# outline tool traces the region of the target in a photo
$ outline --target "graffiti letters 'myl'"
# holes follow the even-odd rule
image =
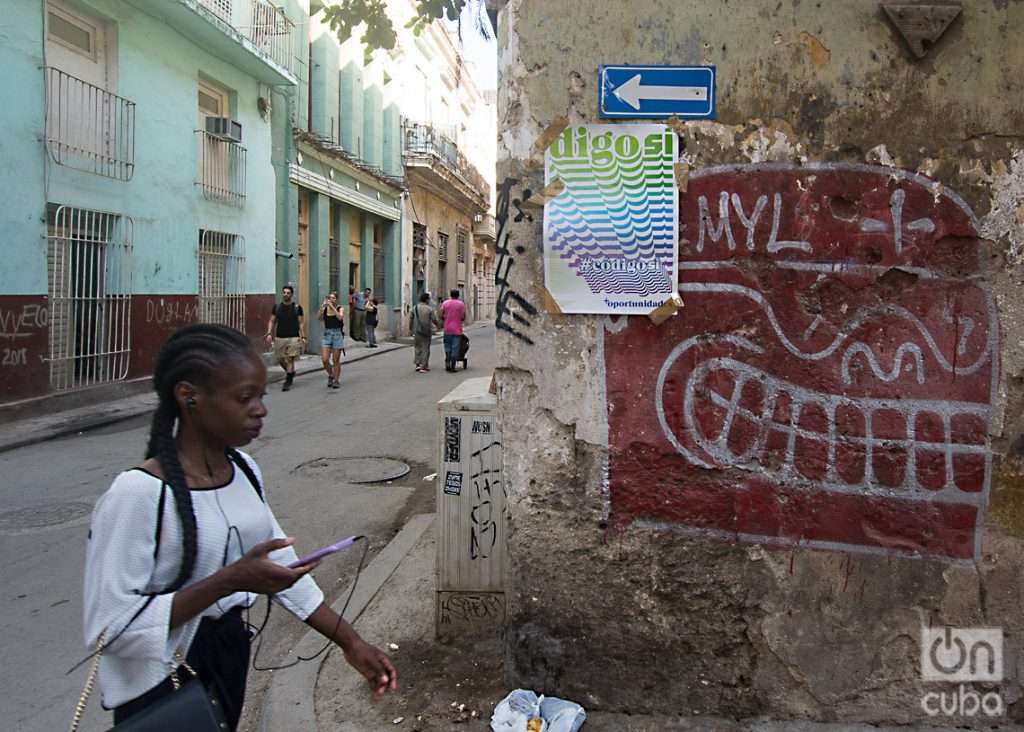
[[[509,275],[515,260],[509,249],[509,211],[510,201],[517,211],[513,221],[518,222],[525,219],[532,222],[532,217],[521,208],[522,199],[511,197],[511,189],[519,180],[508,178],[498,186],[496,219],[498,225],[496,250],[498,261],[495,273],[495,284],[498,289],[498,296],[496,306],[496,328],[510,333],[519,339],[532,345],[534,341],[521,330],[530,326],[531,322],[528,317],[536,316],[538,312],[537,308],[520,294],[510,288]],[[527,190],[523,194],[523,198],[529,198],[531,192]]]

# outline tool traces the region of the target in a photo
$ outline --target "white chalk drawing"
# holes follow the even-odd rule
[[[719,219],[717,225],[713,222],[706,197],[701,195],[698,199],[699,215],[699,232],[695,250],[700,252],[704,251],[706,234],[715,244],[725,235],[727,246],[730,251],[736,251],[736,243],[732,228],[730,200],[742,225],[747,231],[746,245],[748,250],[753,251],[756,246],[754,234],[759,219],[767,203],[767,196],[762,195],[757,199],[749,219],[745,214],[742,202],[738,194],[722,191],[719,198]],[[766,248],[769,253],[774,253],[788,249],[795,249],[809,253],[812,248],[810,242],[799,240],[779,240],[778,236],[783,210],[782,194],[774,193],[773,200],[772,226]]]
[[[774,431],[786,437],[783,461],[768,471],[781,480],[815,483],[833,492],[893,496],[911,500],[930,500],[975,504],[980,502],[980,492],[963,492],[954,481],[953,456],[963,454],[986,455],[985,444],[956,443],[952,438],[952,418],[960,416],[975,417],[987,423],[990,409],[977,403],[929,400],[859,398],[819,392],[792,384],[736,359],[720,357],[703,361],[690,375],[685,388],[684,416],[687,430],[699,446],[721,466],[740,467],[763,458],[769,433]],[[875,451],[904,450],[907,460],[901,483],[895,486],[884,486],[874,473],[873,458]],[[824,480],[813,480],[802,474],[796,462],[796,442],[799,437],[826,452]],[[919,451],[930,454],[941,453],[944,459],[945,483],[941,489],[929,489],[918,483],[916,462]],[[706,399],[726,410],[721,431],[713,438],[703,433],[698,424],[696,413],[698,399]],[[738,415],[758,425],[758,436],[747,449],[737,454],[729,444],[730,428]],[[906,438],[879,437],[872,434],[873,416],[882,411],[902,416]],[[854,448],[862,457],[863,467],[859,479],[844,479],[837,469],[837,451],[844,447]],[[942,422],[945,439],[941,442],[919,439],[914,435],[918,418],[931,416]],[[865,435],[841,434],[837,429],[837,412],[843,408],[862,417]],[[749,381],[757,381],[763,391],[762,410],[756,413],[740,405],[740,396]],[[716,370],[727,371],[733,378],[733,392],[727,396],[704,386],[705,379]],[[815,406],[827,417],[825,430],[820,432],[800,427],[801,413]],[[764,469],[771,461],[761,459],[753,468]],[[784,401],[782,421],[776,411]]]
[[[629,324],[629,320],[628,316],[616,316],[606,315],[602,317],[604,329],[611,333],[619,333],[625,330]]]
[[[835,355],[843,385],[856,381],[852,369],[866,367],[880,382],[904,381],[922,386],[953,376],[970,376],[989,366],[991,372],[988,403],[937,398],[881,398],[817,391],[767,371],[754,363],[763,362],[766,349],[744,336],[732,334],[697,334],[678,344],[660,367],[654,406],[665,437],[689,463],[705,468],[736,468],[770,478],[775,483],[841,493],[977,506],[980,527],[992,475],[989,422],[998,379],[998,320],[994,299],[982,281],[971,283],[981,295],[974,318],[946,312],[958,356],[965,355],[974,335],[976,357],[964,364],[942,352],[932,331],[916,314],[896,303],[882,303],[853,312],[836,331],[831,343],[815,350],[802,348],[785,332],[771,302],[759,290],[716,276],[726,270],[739,271],[734,261],[681,261],[679,293],[698,304],[703,296],[734,296],[758,305],[780,345],[802,362],[819,362]],[[782,210],[781,194],[770,191],[755,195],[748,217],[742,198],[729,190],[719,193],[717,224],[705,196],[698,196],[696,253],[723,239],[730,252],[737,250],[732,212],[747,236],[738,243],[750,251],[755,250],[754,230],[772,200],[772,229],[765,247],[769,253],[791,248],[810,254],[810,242],[777,240]],[[928,280],[948,280],[948,275],[920,266],[818,261],[776,261],[773,266],[824,275],[842,273],[876,277],[894,269]],[[896,254],[900,254],[909,235],[936,232],[936,221],[923,217],[904,222],[906,191],[898,187],[889,199],[890,221],[863,219],[860,231],[889,234]],[[860,328],[894,318],[906,324],[904,342],[887,344],[885,358],[857,335]],[[977,219],[963,200],[934,181],[906,171],[886,169],[886,178],[918,185],[956,205],[976,228]],[[785,163],[748,166],[718,166],[694,172],[690,180],[727,173],[749,175],[795,168]],[[688,364],[686,382],[674,383],[672,415],[681,415],[683,424],[669,424],[665,411],[666,383],[676,364]],[[868,165],[813,163],[801,167],[812,176],[815,170],[879,173],[879,169]],[[898,454],[905,462],[897,469],[878,476],[874,456]],[[799,544],[887,554],[889,550],[834,542],[805,542]],[[793,336],[808,344],[824,322],[820,314]],[[984,464],[984,477],[957,474],[953,463],[966,457],[974,468]],[[813,450],[815,465],[800,465],[798,443]],[[890,426],[882,436],[872,433],[876,415],[884,415]],[[858,415],[858,430],[847,429],[837,415]],[[741,419],[747,436],[730,442],[733,427]],[[980,425],[972,434],[958,436],[954,424]],[[752,536],[751,541],[792,544],[787,538]],[[761,396],[744,405],[744,387]],[[717,530],[672,527],[686,532],[715,534]],[[801,412],[816,415],[811,428],[801,421]],[[979,556],[981,531],[975,534],[975,556]],[[839,453],[856,457],[840,466]],[[930,485],[922,484],[921,460]],[[929,424],[928,434],[918,434],[920,424]],[[605,328],[612,333],[620,330],[608,321]],[[709,427],[707,412],[715,410]],[[987,322],[975,322],[980,312]],[[773,455],[767,458],[771,436]]]
[[[923,354],[916,344],[907,342],[899,346],[895,355],[893,368],[888,373],[880,366],[874,352],[868,347],[861,343],[854,343],[848,347],[843,356],[841,370],[843,382],[848,385],[854,382],[850,373],[850,363],[855,355],[863,354],[875,377],[886,382],[893,382],[901,376],[904,370],[903,358],[908,353],[914,355],[914,364],[907,363],[906,371],[916,370],[916,379],[918,384],[925,384]]]
[[[829,346],[814,353],[806,353],[790,340],[784,331],[771,305],[761,292],[746,286],[722,283],[686,283],[679,286],[679,292],[706,293],[724,293],[738,295],[749,298],[761,306],[782,345],[793,355],[801,359],[815,361],[829,358],[850,339],[850,334],[866,323],[882,315],[893,315],[905,320],[917,329],[935,359],[945,371],[961,375],[971,375],[987,364],[994,349],[997,335],[994,303],[988,298],[989,319],[993,327],[989,327],[986,347],[973,363],[966,366],[954,366],[940,350],[932,334],[916,315],[901,306],[890,304],[860,310],[855,316],[846,321]],[[732,262],[706,262],[701,269],[723,269],[736,267]]]
[[[892,223],[870,218],[864,219],[860,225],[861,231],[878,233],[883,232],[892,232],[894,237],[894,247],[897,254],[901,253],[903,241],[903,208],[905,201],[905,190],[898,189],[893,192],[890,201],[890,210]],[[932,219],[925,217],[910,222],[906,225],[906,229],[912,232],[925,232],[930,233],[935,231],[936,227]]]

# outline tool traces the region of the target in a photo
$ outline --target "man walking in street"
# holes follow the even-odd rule
[[[466,312],[465,304],[460,300],[460,294],[458,288],[450,291],[450,298],[441,305],[441,312],[443,321],[444,345],[446,360],[446,371],[451,372],[456,371],[455,365],[463,332],[462,324],[465,320]]]
[[[433,309],[430,304],[430,294],[424,291],[419,297],[418,303],[414,305],[410,314],[410,327],[414,340],[414,360],[416,371],[420,373],[429,372],[429,361],[431,342],[433,331],[437,326],[437,321]]]
[[[365,341],[365,312],[366,298],[363,292],[350,287],[351,303],[352,306],[351,311],[352,315],[350,327],[350,336],[353,340],[360,341]]]
[[[301,354],[305,341],[304,316],[302,307],[293,301],[294,289],[291,285],[285,285],[282,289],[282,301],[274,305],[268,324],[266,338],[268,345],[273,344],[274,355],[286,374],[282,391],[290,391],[295,375],[295,361]]]

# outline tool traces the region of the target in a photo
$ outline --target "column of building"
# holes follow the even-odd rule
[[[309,79],[305,94],[294,95],[292,112],[288,115],[291,158],[288,163],[289,190],[281,195],[287,225],[278,228],[283,252],[279,284],[294,284],[299,302],[307,309],[310,336],[309,348],[316,351],[320,325],[314,315],[327,293],[337,291],[340,301],[347,306],[350,290],[370,288],[379,306],[379,330],[382,334],[394,332],[401,315],[400,262],[401,201],[403,188],[401,162],[396,150],[399,117],[380,64],[365,65],[361,48],[355,40],[342,45],[316,13],[309,20]],[[297,109],[304,104],[309,111]]]

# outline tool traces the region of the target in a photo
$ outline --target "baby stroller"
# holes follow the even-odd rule
[[[465,334],[461,335],[456,355],[455,362],[461,361],[464,370],[468,369],[468,359],[467,355],[470,345],[469,339]]]

